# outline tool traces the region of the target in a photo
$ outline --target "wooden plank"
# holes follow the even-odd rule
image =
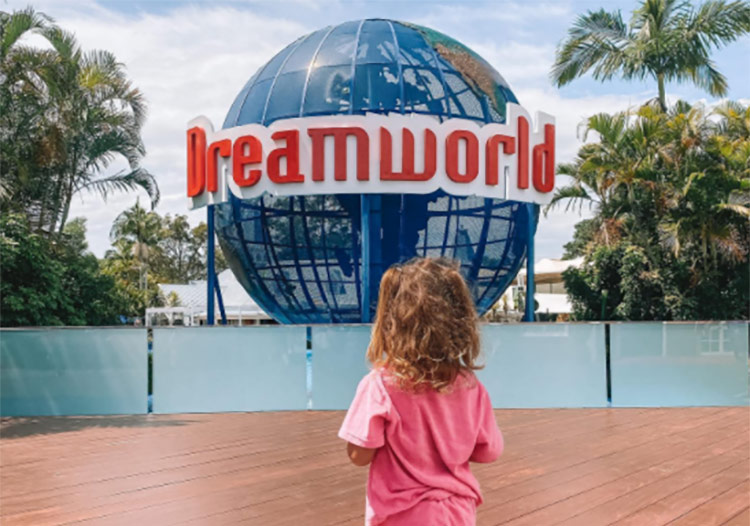
[[[740,512],[730,519],[723,524],[723,526],[747,526],[750,522],[750,508],[746,508]]]
[[[579,525],[593,526],[603,524],[611,524],[671,494],[740,462],[747,463],[748,458],[747,443],[743,441],[742,445],[709,458],[661,478],[655,482],[640,487],[633,491],[629,491],[587,511],[559,523],[566,526]]]
[[[727,469],[713,475],[694,484],[638,511],[615,523],[620,526],[638,526],[644,524],[664,524],[672,521],[687,512],[707,502],[744,481],[748,480],[747,462],[740,462]]]
[[[672,526],[717,526],[723,524],[739,513],[750,505],[750,481],[746,481],[721,494],[704,504],[697,507],[675,520],[669,523]]]

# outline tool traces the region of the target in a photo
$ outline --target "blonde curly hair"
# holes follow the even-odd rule
[[[367,358],[375,368],[382,368],[395,378],[402,389],[417,391],[430,387],[439,392],[447,391],[460,374],[473,378],[472,371],[482,367],[476,363],[480,349],[477,314],[467,285],[460,273],[458,264],[449,260],[420,258],[391,267],[384,274],[381,281],[377,311]]]

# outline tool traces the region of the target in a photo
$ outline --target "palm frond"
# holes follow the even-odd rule
[[[728,82],[725,76],[717,70],[714,62],[708,59],[702,63],[685,69],[684,76],[689,77],[695,85],[705,90],[712,95],[717,96],[725,96],[728,92]],[[673,75],[673,78],[677,79],[682,78],[683,73]]]
[[[36,11],[32,6],[27,8],[13,12],[9,14],[5,13],[0,18],[0,62],[3,62],[5,58],[13,46],[28,32],[37,32],[47,27],[53,23],[53,19],[43,13]]]
[[[743,217],[750,218],[750,208],[745,205],[734,203],[721,203],[717,206],[719,210],[725,210],[734,213]]]
[[[61,57],[61,61],[70,64],[74,64],[80,60],[81,51],[74,34],[55,26],[44,28],[41,32]]]
[[[111,192],[118,191],[127,191],[134,190],[140,187],[146,191],[150,198],[152,210],[158,204],[160,197],[160,192],[154,176],[144,169],[139,167],[129,172],[119,172],[116,174],[87,182],[78,189],[82,190],[86,190],[99,193],[106,199]]]
[[[664,221],[659,226],[659,240],[662,246],[671,251],[674,256],[678,256],[682,248],[681,238],[682,234],[681,227],[681,221]]]
[[[695,13],[692,13],[681,20],[685,28],[686,38],[696,45],[701,45],[706,48],[717,47],[734,41],[750,31],[750,3],[740,0],[729,2],[722,0],[709,0],[702,4]]]
[[[585,142],[588,138],[588,134],[592,131],[596,132],[599,136],[601,141],[611,145],[617,144],[627,126],[627,112],[613,114],[601,113],[589,117],[585,122],[586,124],[583,136]]]
[[[567,201],[565,209],[566,212],[577,203],[582,207],[584,201],[589,201],[593,206],[593,200],[589,193],[582,184],[576,182],[571,185],[556,189],[556,190],[549,204],[545,206],[544,211],[545,217],[549,211],[555,208],[563,201]]]
[[[627,29],[620,12],[609,12],[602,10],[594,12],[589,11],[586,15],[580,15],[568,33],[568,39],[562,42],[558,47],[556,59],[551,72],[551,79],[558,86],[562,86],[583,75],[592,68],[596,67],[595,78],[604,80],[613,77],[622,67],[625,56],[623,51],[629,40]]]

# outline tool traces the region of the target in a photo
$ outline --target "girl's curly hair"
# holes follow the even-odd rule
[[[458,264],[449,260],[416,258],[403,265],[392,266],[382,277],[376,316],[367,357],[374,367],[384,368],[396,379],[401,388],[414,391],[430,386],[438,392],[446,391],[460,375],[482,368],[475,363],[479,354],[478,317],[467,285],[460,273]]]

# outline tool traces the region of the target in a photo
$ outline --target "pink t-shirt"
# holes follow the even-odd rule
[[[414,393],[402,391],[384,371],[375,369],[362,379],[339,432],[339,437],[358,446],[377,449],[370,467],[367,489],[366,524],[373,525],[414,514],[417,509],[424,524],[432,524],[422,513],[438,513],[459,515],[461,520],[450,520],[450,524],[474,524],[475,507],[483,501],[478,482],[471,472],[468,461],[490,462],[499,457],[503,449],[503,437],[496,423],[488,392],[474,375],[459,376],[449,393],[432,392]],[[442,511],[435,501],[445,501]]]

